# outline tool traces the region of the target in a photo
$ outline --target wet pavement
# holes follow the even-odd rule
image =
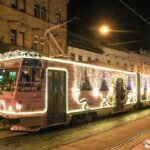
[[[71,140],[73,141],[79,138],[81,138],[78,143],[74,142],[68,145],[65,145],[61,147],[57,147],[56,149],[72,150],[76,149],[89,149],[94,150],[93,148],[101,150],[106,149],[109,147],[113,146],[127,138],[136,134],[136,133],[147,129],[150,128],[150,110],[146,109],[148,110],[143,110],[122,115],[104,119],[90,123],[81,124],[76,126],[71,126],[61,131],[55,131],[47,130],[43,132],[33,133],[31,133],[24,135],[13,136],[13,138],[4,136],[5,137],[0,139],[0,149],[5,150],[33,150],[33,148],[36,150],[47,150],[53,147],[54,146],[67,142]],[[150,136],[150,132],[147,137],[139,141],[140,142],[141,142],[146,139]],[[87,141],[85,137],[86,137],[89,136],[89,141]],[[0,137],[1,135],[1,130],[0,132]],[[97,138],[100,137],[100,139]]]
[[[108,130],[104,132],[103,132],[90,136],[86,138],[81,139],[77,141],[72,142],[63,146],[58,147],[53,149],[54,150],[69,150],[67,149],[76,150],[111,150],[116,149],[125,150],[129,150],[134,147],[128,145],[128,149],[126,146],[124,147],[120,147],[120,144],[123,143],[123,145],[127,145],[130,140],[132,141],[134,137],[144,132],[144,136],[144,138],[148,138],[145,135],[146,133],[149,137],[150,135],[150,116],[147,116],[147,117],[130,122],[127,124],[117,127]],[[145,132],[143,131],[147,131]],[[119,148],[118,146],[119,144]]]
[[[150,150],[150,144],[146,142],[150,139],[150,132],[148,132],[146,133],[145,134],[138,137],[134,139],[129,141],[126,143],[125,143],[122,145],[114,149],[117,150]]]

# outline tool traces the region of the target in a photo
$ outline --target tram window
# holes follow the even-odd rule
[[[28,59],[24,59],[23,64],[23,66],[28,66],[37,67],[41,67],[41,61],[39,60]]]
[[[33,68],[27,67],[23,67],[22,71],[21,76],[20,82],[39,82],[44,79],[44,70],[39,68]]]
[[[43,71],[43,69],[37,68],[27,67],[23,67],[22,70],[20,82],[18,87],[18,91],[25,92],[31,92],[40,91],[42,87],[42,80],[44,76]]]
[[[39,82],[41,79],[41,69],[39,69],[33,68],[32,71],[32,82]]]
[[[21,76],[21,82],[30,82],[31,80],[30,79],[31,75],[30,68],[26,68],[28,67],[24,68],[23,68]]]
[[[41,80],[45,81],[45,78],[44,69],[42,69],[40,75],[41,73]]]
[[[13,81],[16,79],[16,72],[9,72],[9,78],[12,82]]]
[[[14,91],[15,87],[16,80],[17,76],[17,70],[13,69],[6,69],[8,70],[2,69],[4,70],[0,70],[0,90],[3,91]]]
[[[27,59],[26,58],[23,62],[24,67],[25,66],[29,66],[30,65],[30,61]]]
[[[0,76],[0,84],[1,84],[4,82],[4,78],[1,74]]]

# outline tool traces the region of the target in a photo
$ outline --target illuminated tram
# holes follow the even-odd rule
[[[0,116],[9,119],[20,119],[20,124],[12,127],[11,129],[14,130],[31,131],[61,124],[68,124],[72,120],[79,120],[77,119],[89,120],[97,116],[107,116],[118,112],[129,111],[138,107],[139,105],[145,107],[150,105],[150,77],[145,75],[140,75],[136,73],[112,69],[84,63],[74,62],[66,59],[50,58],[42,56],[34,52],[18,51],[10,52],[0,55]]]

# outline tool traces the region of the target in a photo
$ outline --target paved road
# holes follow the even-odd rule
[[[145,133],[145,134],[138,137],[134,139],[129,141],[126,143],[125,143],[122,145],[116,148],[116,150],[150,150],[150,144],[147,144],[147,142],[150,138],[150,132],[149,132]]]
[[[78,138],[89,137],[86,139],[81,140],[61,147],[55,148],[57,149],[70,150],[86,149],[84,150],[95,150],[93,149],[100,150],[107,149],[108,147],[113,146],[121,141],[122,141],[132,135],[138,134],[136,133],[142,131],[143,131],[149,128],[150,128],[150,111],[148,108],[147,110],[143,110],[126,114],[119,116],[108,118],[90,123],[81,124],[76,126],[72,126],[68,128],[66,128],[61,131],[54,130],[54,132],[52,129],[36,133],[32,133],[21,135],[17,135],[16,137],[16,132],[6,131],[0,131],[0,150],[34,150],[32,149],[39,150],[48,150],[54,146],[67,142],[70,140],[75,140]],[[141,141],[140,139],[138,145],[139,143],[146,138],[144,137]],[[94,136],[88,136],[92,134],[95,134],[93,135]],[[123,145],[126,146],[126,144]],[[150,135],[149,133],[148,136]]]
[[[114,146],[126,140],[130,137],[133,137],[139,133],[144,131],[150,129],[150,116],[148,116],[146,117],[132,122],[128,122],[130,123],[105,131],[107,132],[102,132],[91,136],[68,144],[60,147],[55,148],[52,150],[102,150],[113,149],[113,147]],[[142,150],[141,148],[145,149],[144,146],[144,144],[142,142],[146,139],[150,137],[150,130],[143,135],[133,140],[129,141],[118,147],[114,148],[114,149],[121,150],[127,150],[131,149],[136,150]]]
[[[0,133],[0,140],[6,138],[10,138],[16,136],[27,134],[26,132],[15,132],[9,130],[9,129],[7,130],[1,130]],[[0,148],[0,150],[1,150],[1,149]]]

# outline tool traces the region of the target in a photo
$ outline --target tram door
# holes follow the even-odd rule
[[[123,79],[122,78],[118,78],[116,82],[116,111],[122,111],[123,109],[123,102],[125,94],[124,95],[125,90],[124,92],[123,81]]]
[[[55,124],[65,122],[66,118],[66,71],[58,70],[48,70],[47,75],[47,93],[48,103],[47,120],[48,124]]]

